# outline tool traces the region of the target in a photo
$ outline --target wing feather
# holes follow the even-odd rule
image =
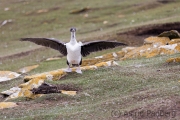
[[[29,41],[37,44],[40,45],[47,47],[49,47],[53,49],[58,50],[61,54],[66,55],[67,55],[67,51],[66,48],[65,43],[62,42],[58,40],[51,38],[22,38],[19,40],[24,41]]]
[[[126,44],[118,42],[104,41],[94,41],[92,42],[88,42],[83,44],[81,48],[81,53],[83,57],[87,56],[88,55],[92,52],[98,51],[111,48],[114,48],[118,46],[125,46]]]

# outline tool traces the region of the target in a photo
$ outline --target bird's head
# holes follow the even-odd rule
[[[72,27],[71,29],[70,27],[70,32],[76,32],[76,28]]]

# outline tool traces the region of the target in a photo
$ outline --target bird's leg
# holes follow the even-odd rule
[[[72,72],[72,70],[68,64],[68,69],[67,67],[65,71],[68,72]]]
[[[76,69],[76,72],[80,74],[82,74],[82,72],[80,67],[79,65]]]
[[[71,64],[67,61],[68,68],[65,69],[66,72],[72,72],[72,69],[70,67]]]

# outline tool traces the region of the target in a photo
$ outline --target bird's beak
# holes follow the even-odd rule
[[[69,31],[72,32],[73,32],[73,33],[77,31],[73,30]]]
[[[72,28],[71,27],[70,32],[74,32],[72,33],[76,32],[76,28]]]

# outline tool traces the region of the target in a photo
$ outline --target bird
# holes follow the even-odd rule
[[[53,49],[58,50],[62,55],[67,56],[67,62],[68,68],[64,71],[68,72],[72,72],[72,71],[71,67],[75,67],[76,65],[76,72],[82,74],[82,72],[80,68],[80,66],[82,63],[82,57],[86,57],[88,55],[92,52],[94,52],[106,49],[118,47],[116,46],[126,46],[126,44],[124,43],[113,41],[105,41],[101,40],[86,42],[83,43],[79,41],[80,42],[77,42],[76,37],[76,29],[77,28],[73,27],[69,29],[71,34],[70,42],[68,42],[66,43],[54,38],[20,38],[20,41],[29,41],[34,43],[38,45],[43,45],[41,46],[49,47]]]

